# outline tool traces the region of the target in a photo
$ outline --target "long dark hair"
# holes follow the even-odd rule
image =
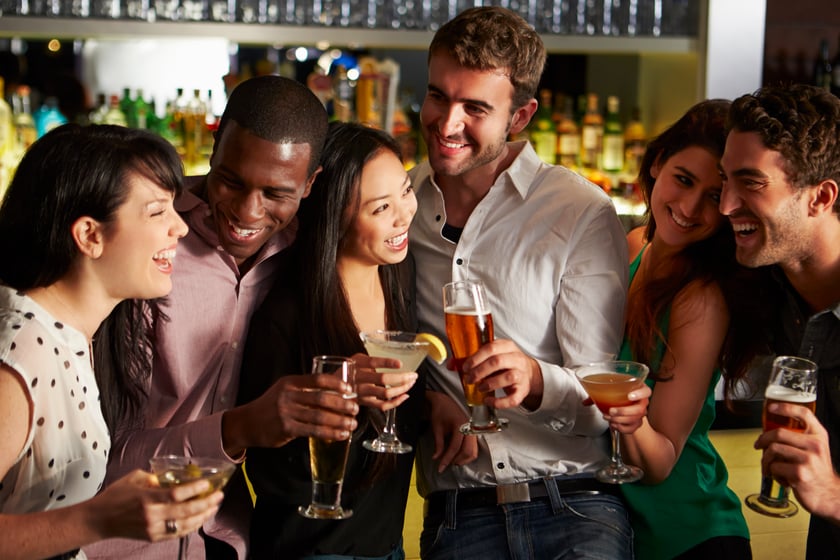
[[[22,159],[0,208],[0,250],[5,256],[0,265],[0,282],[22,291],[48,286],[63,278],[80,254],[71,234],[72,224],[82,216],[89,216],[104,224],[112,223],[117,211],[129,195],[128,175],[138,173],[177,195],[182,189],[182,163],[170,144],[156,135],[143,131],[108,125],[83,126],[68,124],[51,131],[33,144]],[[145,396],[145,379],[151,369],[149,310],[142,300],[125,300],[116,306],[94,335],[95,372],[101,395],[103,414],[113,434],[119,422],[135,417]]]
[[[360,181],[364,166],[379,153],[390,152],[400,158],[400,147],[387,133],[358,124],[332,123],[321,160],[322,170],[314,182],[310,196],[302,200],[298,213],[299,225],[295,248],[300,254],[300,284],[303,288],[301,314],[298,318],[301,329],[308,336],[302,337],[300,353],[302,371],[308,371],[312,357],[319,354],[351,355],[365,350],[336,266],[340,247],[360,208]],[[398,266],[379,266],[379,277],[385,298],[387,329],[408,330],[407,279],[400,277]],[[359,416],[359,430],[365,430],[373,418],[363,406]],[[381,472],[391,460],[377,453],[375,472]]]
[[[677,294],[690,283],[698,281],[704,284],[715,282],[720,285],[730,313],[730,323],[719,358],[719,365],[724,371],[727,401],[738,379],[746,375],[752,360],[762,347],[758,326],[762,288],[765,284],[766,271],[752,271],[739,265],[735,258],[734,234],[728,221],[724,220],[716,232],[706,239],[689,245],[653,272],[645,284],[631,287],[628,297],[626,333],[635,359],[649,364],[658,342],[667,345],[666,334],[659,329],[659,320],[666,313]],[[721,158],[727,137],[726,120],[730,102],[725,100],[707,100],[694,105],[676,122],[650,142],[641,162],[639,180],[647,205],[645,239],[652,241],[657,225],[650,209],[650,201],[655,182],[650,170],[658,162],[661,166],[672,156],[690,147],[700,147]]]

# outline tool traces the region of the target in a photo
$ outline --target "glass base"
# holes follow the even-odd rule
[[[509,421],[505,418],[497,418],[496,420],[485,425],[476,425],[469,423],[463,424],[460,428],[460,432],[465,435],[485,435],[499,432],[508,427]]]
[[[643,470],[635,466],[621,464],[623,465],[610,465],[601,469],[595,473],[595,478],[599,481],[610,484],[621,484],[635,482],[643,478],[644,474]]]
[[[379,438],[372,440],[366,440],[362,442],[364,448],[370,451],[381,453],[386,453],[405,454],[409,453],[413,450],[412,446],[404,443],[397,439],[389,440]]]
[[[798,512],[798,508],[795,503],[789,500],[782,502],[766,499],[760,494],[751,494],[745,498],[745,504],[752,510],[763,515],[780,518],[786,518],[791,517]]]
[[[336,520],[345,519],[351,517],[353,513],[352,510],[344,509],[339,506],[332,507],[320,506],[316,504],[311,504],[307,506],[299,506],[298,511],[299,514],[305,517],[313,519],[329,519]]]

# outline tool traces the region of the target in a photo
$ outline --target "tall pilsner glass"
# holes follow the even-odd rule
[[[351,510],[342,508],[340,504],[343,481],[351,440],[331,440],[309,437],[310,462],[312,481],[312,499],[310,505],[298,507],[299,513],[305,517],[317,519],[344,519],[353,515]],[[335,375],[354,388],[354,392],[342,394],[342,398],[356,398],[355,387],[355,362],[348,358],[333,356],[315,356],[313,360],[312,373],[316,375]]]
[[[816,405],[817,365],[813,362],[803,358],[788,356],[779,356],[773,362],[771,374],[766,390],[762,416],[763,430],[768,431],[780,428],[804,433],[805,426],[795,418],[768,413],[768,405],[775,403],[789,403],[804,406],[814,412]],[[770,476],[762,476],[760,493],[749,495],[745,500],[746,505],[756,512],[769,516],[784,518],[794,516],[799,509],[789,498],[790,489],[780,484]]]
[[[476,281],[454,281],[443,286],[443,300],[447,337],[451,345],[453,358],[458,369],[466,399],[471,415],[469,423],[462,425],[460,431],[465,434],[480,435],[501,431],[508,423],[507,419],[497,417],[494,409],[484,403],[484,399],[493,393],[480,391],[475,384],[466,383],[462,369],[463,362],[477,351],[482,345],[493,341],[493,321],[487,302],[483,285]]]

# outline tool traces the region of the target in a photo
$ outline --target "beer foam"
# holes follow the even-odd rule
[[[487,315],[487,312],[482,310],[478,310],[473,307],[452,306],[444,308],[444,313],[454,315],[468,316],[472,316]]]
[[[774,385],[771,385],[766,388],[765,394],[765,398],[771,398],[779,401],[804,404],[812,402],[816,400],[816,393],[804,393],[791,388]]]

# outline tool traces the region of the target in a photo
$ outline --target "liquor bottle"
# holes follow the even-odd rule
[[[131,103],[131,114],[134,121],[134,127],[142,129],[149,129],[149,111],[150,109],[149,104],[143,97],[143,89],[139,87],[136,91],[136,96]],[[132,119],[127,117],[130,123]]]
[[[579,166],[579,159],[581,148],[581,137],[580,130],[574,119],[574,102],[572,96],[564,96],[562,99],[563,109],[559,120],[556,125],[557,140],[556,157],[556,163],[571,169],[577,169]]]
[[[607,99],[607,115],[604,124],[604,129],[602,143],[602,169],[609,173],[617,173],[622,170],[624,163],[624,138],[623,129],[619,114],[619,100],[617,96],[609,96]]]
[[[58,110],[58,98],[51,96],[45,99],[44,103],[34,115],[37,135],[39,138],[54,128],[67,123],[67,118]]]
[[[108,110],[108,105],[105,93],[99,93],[97,96],[97,101],[95,107],[89,114],[88,119],[91,124],[103,124],[105,116]]]
[[[598,169],[601,152],[602,139],[604,131],[604,120],[598,109],[598,95],[594,93],[587,94],[587,108],[582,120],[581,131],[581,166],[585,168]]]
[[[12,109],[5,100],[4,88],[5,84],[1,75],[0,77],[0,197],[1,199],[10,181],[13,170],[17,166],[16,153],[14,155],[12,119]]]
[[[137,118],[135,112],[134,102],[131,98],[130,93],[130,88],[126,87],[123,90],[123,94],[119,101],[119,107],[123,114],[125,115],[126,125],[131,128],[137,128]]]
[[[638,175],[646,147],[647,141],[645,128],[641,120],[639,107],[635,106],[632,111],[630,121],[626,124],[624,133],[625,155],[625,173],[627,177],[634,180]]]
[[[26,85],[19,85],[12,98],[13,123],[15,131],[15,147],[21,155],[34,143],[37,138],[37,134],[34,121],[31,110],[31,104],[30,97],[31,89]]]
[[[538,108],[530,124],[529,137],[534,149],[539,157],[546,163],[555,164],[557,137],[552,117],[551,102],[552,92],[546,88],[539,91],[540,99]]]
[[[127,126],[127,119],[120,107],[120,98],[116,95],[111,95],[109,101],[109,107],[104,117],[104,124]]]
[[[354,105],[355,95],[354,86],[347,75],[346,67],[343,65],[338,65],[333,81],[333,119],[342,122],[350,122],[354,120]]]
[[[830,59],[829,50],[829,43],[827,39],[823,39],[820,44],[820,48],[819,55],[815,63],[813,77],[813,84],[830,91],[833,78],[832,64]]]

